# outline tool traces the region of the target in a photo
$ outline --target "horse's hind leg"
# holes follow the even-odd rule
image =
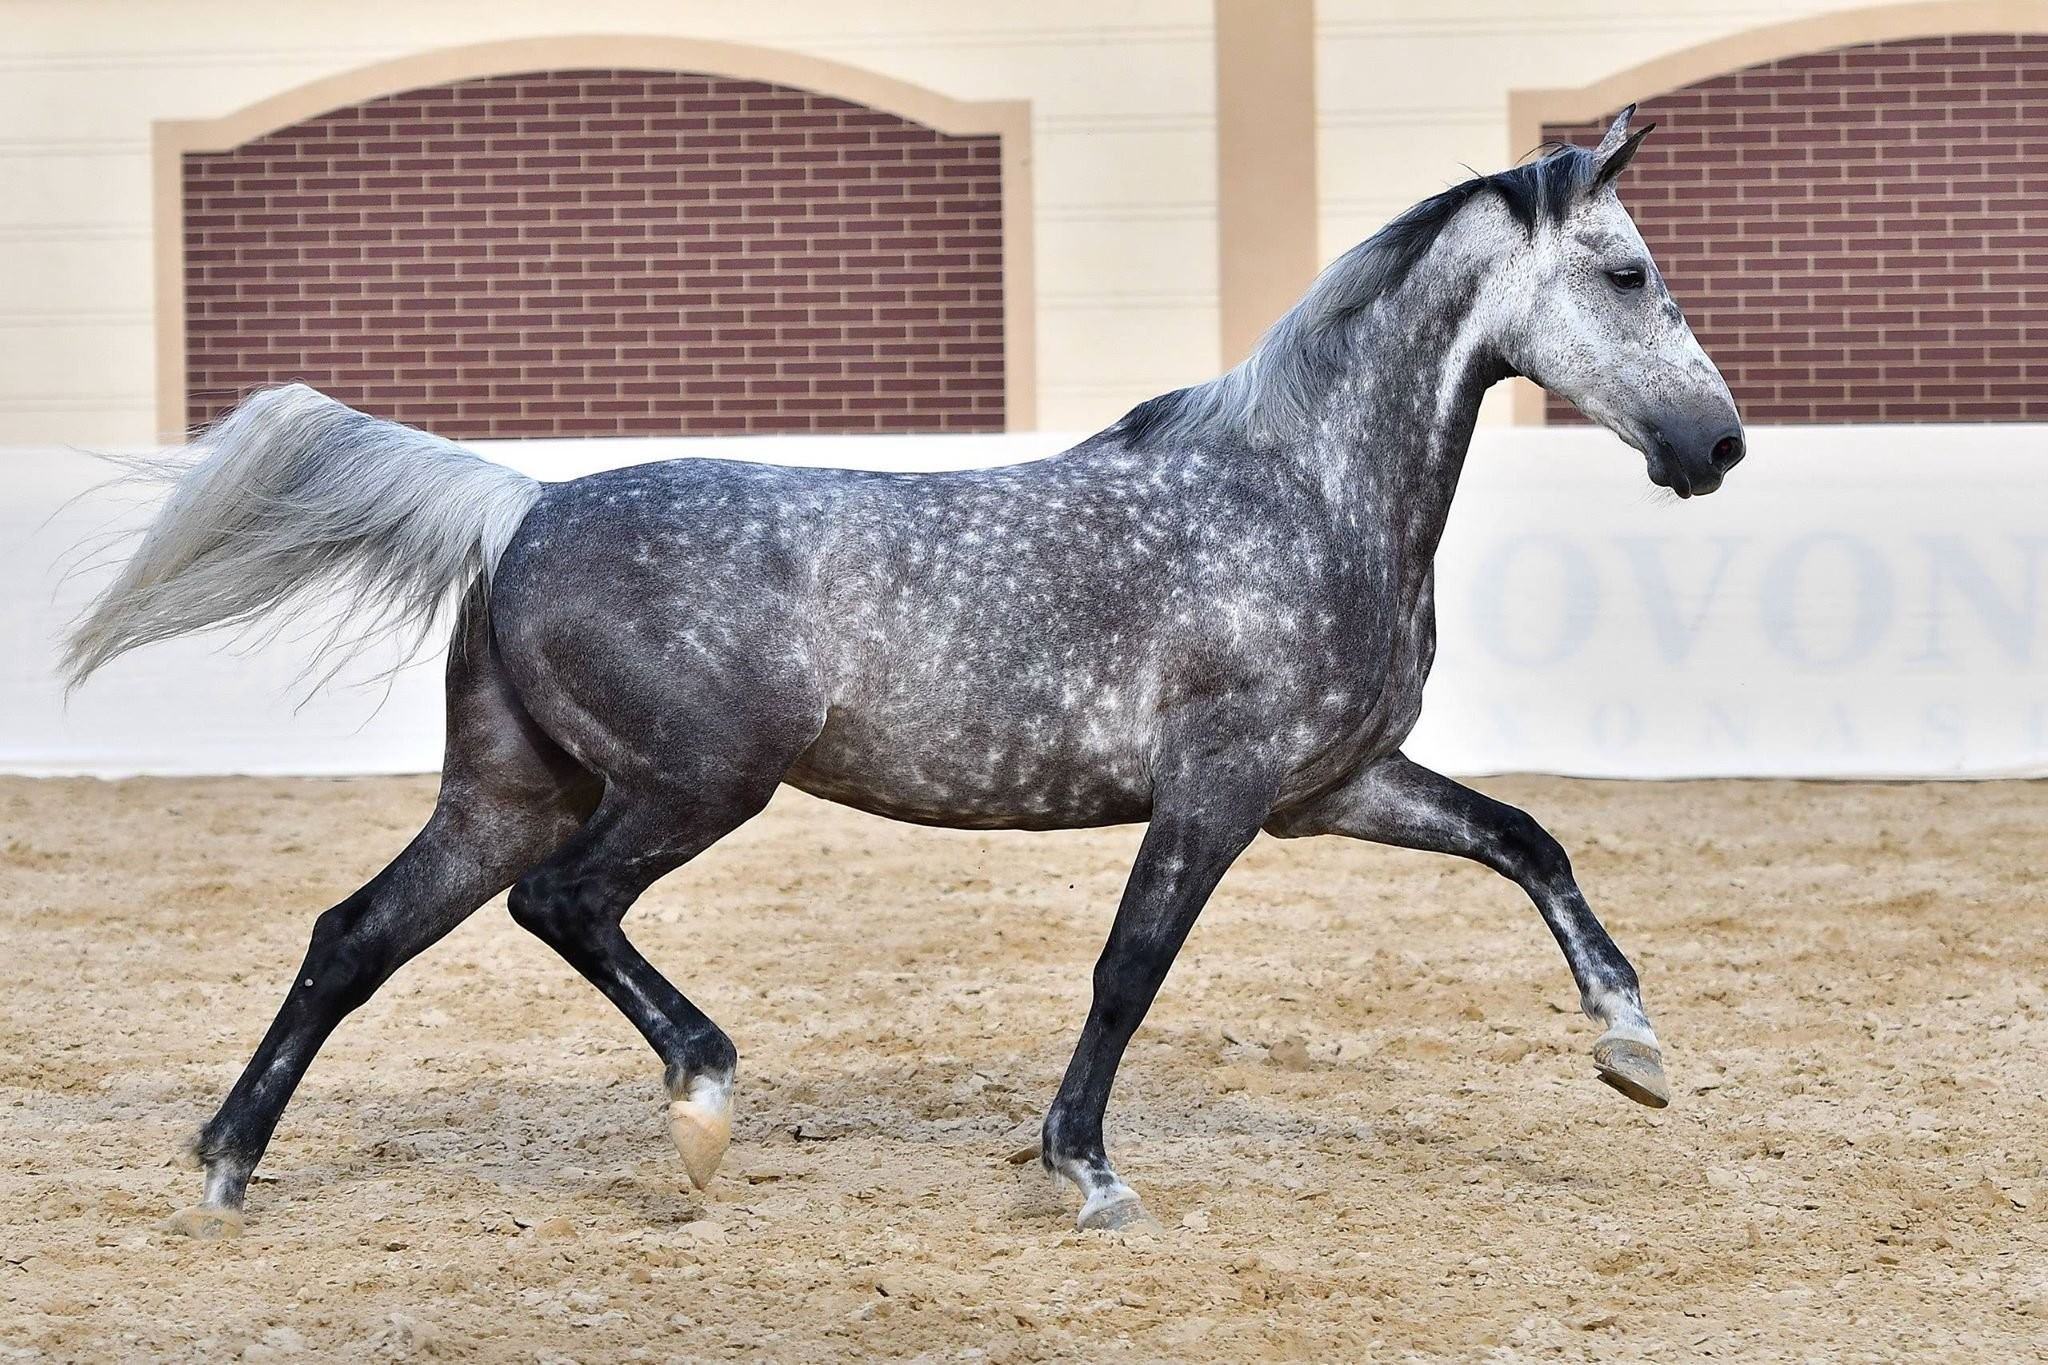
[[[640,895],[656,880],[688,861],[763,808],[779,782],[787,760],[779,756],[754,762],[699,762],[640,790],[614,782],[585,827],[513,888],[509,906],[516,921],[547,943],[607,997],[643,1035],[663,1062],[671,1133],[692,1184],[702,1189],[714,1172],[730,1140],[730,1098],[738,1053],[728,1036],[645,959],[623,933],[622,919]]]
[[[1636,972],[1597,919],[1580,890],[1564,850],[1529,815],[1419,766],[1396,752],[1306,806],[1274,818],[1266,827],[1277,836],[1340,834],[1390,845],[1458,855],[1481,863],[1518,883],[1532,899],[1565,955],[1579,989],[1583,1012],[1606,1028],[1593,1049],[1597,1076],[1637,1103],[1660,1108],[1670,1101],[1659,1044],[1643,1005]]]
[[[330,1032],[405,962],[435,942],[567,837],[592,807],[595,784],[535,729],[504,682],[486,641],[459,638],[449,669],[449,741],[438,804],[423,830],[391,864],[357,892],[318,917],[305,958],[268,1032],[216,1115],[199,1131],[194,1147],[206,1173],[202,1203],[173,1217],[171,1229],[203,1237],[237,1230],[245,1189],[296,1086]]]

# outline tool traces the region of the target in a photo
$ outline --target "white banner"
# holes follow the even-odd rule
[[[1713,496],[1681,502],[1645,485],[1639,457],[1599,433],[1578,429],[1483,433],[1438,560],[1441,651],[1411,755],[1456,772],[1531,771],[1588,776],[1953,777],[2048,774],[2048,482],[2043,475],[2043,428],[2014,426],[1752,429],[1749,457]]]
[[[1532,771],[1595,776],[1943,777],[2048,774],[2048,498],[2041,427],[1901,427],[1752,429],[1750,457],[1714,496],[1681,503],[1648,485],[1638,456],[1601,431],[1482,428],[1438,560],[1441,649],[1410,755],[1453,773]],[[433,770],[440,760],[439,661],[426,661],[385,684],[330,687],[305,699],[313,628],[269,641],[180,640],[119,659],[66,704],[54,674],[58,635],[106,571],[88,568],[65,578],[66,557],[92,536],[139,517],[118,493],[90,492],[108,471],[78,451],[5,451],[9,483],[0,505],[0,770],[28,773],[371,773]],[[788,438],[478,444],[477,450],[549,479],[687,453],[817,465],[924,470],[1005,463],[1055,452],[1071,437]],[[343,679],[374,676],[375,657],[350,668]]]

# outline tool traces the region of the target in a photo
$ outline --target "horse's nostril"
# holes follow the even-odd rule
[[[1723,437],[1714,445],[1710,454],[1711,462],[1717,469],[1726,472],[1743,459],[1745,452],[1744,442],[1739,435],[1732,433]]]

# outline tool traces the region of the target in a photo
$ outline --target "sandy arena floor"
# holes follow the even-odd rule
[[[430,780],[0,782],[0,1359],[381,1358],[520,1360],[910,1357],[937,1359],[2039,1358],[2048,1348],[2048,785],[1609,784],[1512,779],[1482,785],[1537,812],[1572,850],[1588,893],[1642,971],[1679,1098],[1658,1115],[1595,1084],[1567,971],[1514,887],[1452,860],[1328,840],[1258,842],[1223,885],[1127,1061],[1109,1125],[1113,1154],[1166,1226],[1161,1234],[1076,1234],[1071,1196],[1004,1158],[1030,1139],[1067,1056],[1136,831],[990,836],[899,827],[793,795],[641,902],[640,945],[735,1036],[743,1056],[735,1146],[708,1197],[692,1194],[665,1139],[655,1062],[613,1009],[494,905],[405,972],[336,1035],[284,1119],[237,1242],[200,1245],[156,1229],[198,1186],[167,1158],[222,1094],[266,1025],[316,912],[354,888],[405,842],[432,801]]]

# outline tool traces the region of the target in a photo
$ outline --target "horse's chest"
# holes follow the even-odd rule
[[[1292,689],[1298,699],[1293,722],[1295,772],[1299,780],[1312,785],[1382,757],[1398,748],[1416,724],[1434,651],[1433,601],[1426,580],[1410,593],[1393,599],[1389,609],[1366,609],[1346,618],[1321,650],[1304,650],[1294,667],[1300,670]]]

